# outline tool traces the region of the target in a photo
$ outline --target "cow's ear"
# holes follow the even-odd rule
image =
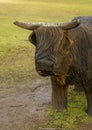
[[[36,46],[37,44],[36,36],[35,32],[32,32],[29,36],[29,41]]]

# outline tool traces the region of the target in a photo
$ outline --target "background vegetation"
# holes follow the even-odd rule
[[[10,92],[9,88],[13,88],[11,92],[23,91],[21,90],[25,91],[25,88],[23,88],[23,84],[27,84],[30,83],[31,85],[31,81],[35,79],[40,77],[36,74],[34,64],[34,54],[35,50],[34,46],[29,43],[27,39],[28,35],[32,32],[24,30],[23,30],[14,26],[13,23],[14,20],[26,21],[31,22],[61,22],[68,21],[72,19],[77,16],[86,15],[92,15],[92,0],[0,0],[0,52],[0,91],[1,89],[0,94],[3,95],[9,94]],[[63,113],[50,109],[48,111],[48,120],[44,126],[45,127],[62,127],[67,130],[74,129],[75,125],[81,122],[92,120],[84,112],[85,107],[86,109],[86,103],[85,99],[84,94],[77,94],[71,91],[71,93],[69,93],[69,101],[68,110],[63,112]],[[2,87],[8,88],[7,89],[7,91],[3,91]],[[22,84],[22,89],[21,87]],[[27,86],[30,87],[32,86]]]

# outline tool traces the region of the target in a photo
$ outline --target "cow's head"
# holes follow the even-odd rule
[[[33,31],[29,37],[29,41],[35,45],[36,49],[35,53],[35,57],[36,69],[39,74],[43,76],[48,76],[55,75],[59,76],[60,75],[65,75],[67,72],[72,61],[72,59],[69,54],[70,53],[69,50],[73,44],[72,41],[65,32],[68,30],[72,29],[76,27],[80,24],[80,21],[78,20],[63,24],[49,24],[37,23],[39,24],[24,23],[16,21],[13,23],[16,25],[26,29],[31,30]]]

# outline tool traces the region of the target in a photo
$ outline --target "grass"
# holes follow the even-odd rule
[[[0,26],[1,24],[0,31],[0,85],[1,83],[0,90],[2,87],[9,88],[13,86],[16,90],[16,88],[22,85],[27,83],[31,84],[33,80],[39,77],[40,78],[36,73],[35,71],[34,60],[34,56],[35,50],[34,46],[30,44],[27,40],[28,35],[32,32],[24,30],[16,27],[12,24],[14,20],[18,20],[32,22],[59,22],[68,21],[72,19],[77,16],[84,15],[92,15],[92,0],[62,0],[43,0],[0,0]],[[68,109],[63,112],[58,112],[52,109],[48,109],[48,120],[44,126],[45,127],[61,127],[65,129],[66,130],[74,129],[75,125],[83,121],[88,121],[91,119],[84,113],[84,109],[86,106],[86,102],[84,96],[84,95],[73,93],[69,95],[69,100]],[[8,89],[5,93],[0,92],[1,95],[5,94],[9,94],[9,93]]]
[[[89,117],[85,111],[87,106],[85,97],[84,93],[76,92],[75,92],[72,90],[71,90],[68,96],[68,107],[65,111],[64,109],[63,112],[59,111],[56,111],[56,110],[52,108],[48,108],[47,113],[47,122],[46,120],[42,127],[49,128],[62,128],[62,130],[78,130],[77,127],[78,125],[89,122],[92,122],[92,117]]]

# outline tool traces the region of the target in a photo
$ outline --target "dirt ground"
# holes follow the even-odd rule
[[[46,116],[46,111],[47,107],[51,105],[51,85],[48,83],[43,82],[43,80],[38,80],[38,79],[32,82],[30,90],[28,87],[26,88],[26,84],[22,87],[27,89],[29,90],[20,92],[14,93],[12,93],[12,90],[8,95],[2,96],[0,96],[0,130],[36,130],[36,127],[39,126],[40,123],[43,122]],[[90,124],[80,124],[76,127],[78,127],[78,130],[92,130],[92,124],[88,123]],[[5,88],[0,88],[3,89]],[[11,89],[13,88],[8,88]]]
[[[29,90],[21,93],[15,93],[11,94],[11,92],[9,95],[3,96],[0,97],[0,130],[33,130],[35,126],[39,125],[39,123],[43,121],[45,117],[45,112],[48,105],[50,104],[51,100],[51,89],[50,85],[47,85],[38,80],[37,80],[31,85],[31,89],[27,89]]]

